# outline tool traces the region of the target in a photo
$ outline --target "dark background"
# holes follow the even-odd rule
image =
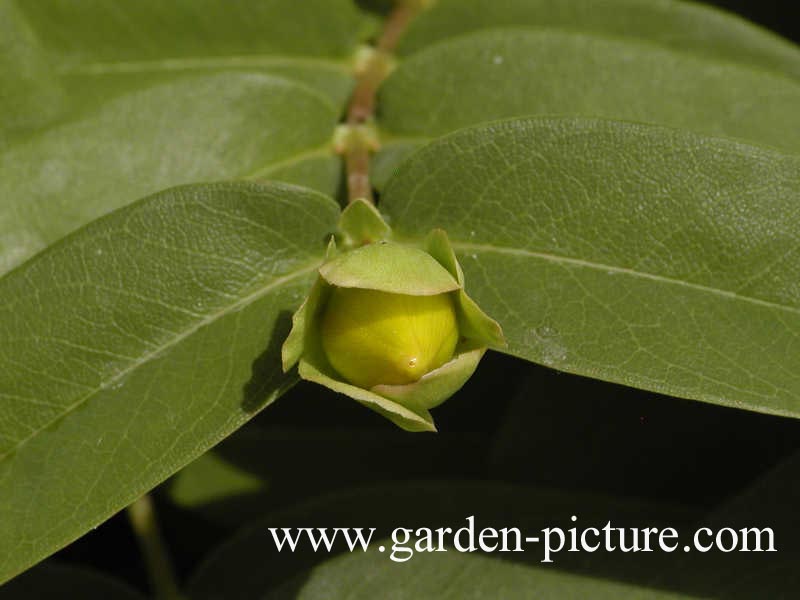
[[[737,13],[754,22],[758,23],[791,39],[797,40],[800,35],[800,23],[798,23],[798,3],[793,0],[715,0],[705,2]]]
[[[248,516],[288,507],[332,490],[368,483],[434,479],[515,482],[578,492],[590,492],[676,504],[703,513],[736,495],[800,448],[800,421],[757,414],[671,398],[564,374],[497,354],[489,354],[463,391],[434,412],[441,433],[434,436],[405,434],[354,402],[309,384],[301,384],[217,449],[223,458],[270,481],[270,493],[245,499],[242,504],[191,511],[176,506],[170,499],[169,482],[155,492],[160,519],[180,577],[185,577]],[[148,579],[124,512],[58,553],[54,560],[94,567],[124,580],[145,592]],[[731,10],[799,42],[800,24],[793,0],[718,0],[712,3]],[[781,508],[754,506],[753,517],[761,518]],[[797,507],[799,498],[783,498],[786,503]]]

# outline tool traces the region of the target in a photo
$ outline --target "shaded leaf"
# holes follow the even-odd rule
[[[266,516],[234,536],[211,555],[190,580],[187,590],[193,600],[218,598],[245,599],[272,597],[268,592],[275,591],[278,597],[296,597],[287,591],[298,592],[297,582],[315,581],[316,569],[305,575],[305,570],[324,563],[332,555],[324,550],[314,551],[305,539],[294,552],[277,551],[270,528],[327,527],[329,535],[334,527],[348,527],[375,528],[374,547],[395,528],[442,527],[459,528],[465,526],[467,517],[473,514],[478,532],[484,527],[517,527],[527,535],[535,535],[541,527],[572,526],[571,515],[577,515],[582,526],[597,522],[603,525],[609,519],[621,527],[641,523],[659,527],[665,522],[677,527],[694,519],[694,512],[670,506],[607,498],[602,496],[573,494],[498,483],[451,481],[428,482],[404,481],[343,491],[301,504],[289,510]],[[581,572],[580,582],[586,576],[639,582],[659,579],[660,570],[665,566],[664,555],[638,555],[627,562],[612,553],[581,554],[563,552],[557,559],[558,568]],[[440,597],[436,594],[424,594],[407,574],[409,569],[430,575],[418,582],[423,585],[444,583],[450,578],[429,571],[425,564],[431,557],[420,552],[404,565],[388,560],[392,544],[386,544],[387,552],[377,555],[386,566],[380,566],[368,559],[384,577],[394,573],[394,584],[384,584],[385,593],[375,594],[370,586],[371,598],[408,592],[414,598]],[[369,581],[368,576],[357,586],[349,585],[349,568],[335,562],[331,568],[321,567],[330,576],[328,594],[338,591],[354,593]],[[523,553],[501,553],[502,560],[537,563],[542,559],[542,547],[532,542]],[[347,545],[341,539],[334,544],[334,554],[347,552]],[[366,557],[359,547],[352,556],[357,557]],[[516,566],[524,573],[530,573],[527,568]],[[608,587],[626,588],[609,582]],[[488,597],[518,597],[503,594]],[[460,587],[452,597],[460,598]]]
[[[295,504],[298,497],[310,497],[357,484],[364,484],[377,480],[407,477],[432,477],[443,472],[464,476],[482,473],[484,455],[488,442],[485,435],[446,431],[433,436],[410,436],[389,423],[378,429],[361,428],[345,425],[333,427],[260,427],[251,422],[175,475],[168,485],[167,492],[172,501],[217,523],[233,526],[245,525],[277,508]],[[321,402],[336,403],[333,412],[344,415],[349,403],[362,415],[369,413],[352,401],[315,384],[300,383],[289,392],[281,403],[294,401],[316,410]],[[269,420],[279,407],[275,406],[268,413]],[[319,396],[319,402],[314,402],[313,396]]]
[[[219,457],[217,453],[209,451],[180,471],[171,482],[169,493],[171,499],[178,505],[185,508],[198,508],[218,501],[248,494],[255,494],[263,492],[267,485],[259,478],[233,465]]]
[[[737,143],[658,127],[619,122],[573,119],[527,119],[489,124],[453,134],[416,153],[388,183],[381,205],[398,234],[411,236],[438,226],[447,229],[465,272],[467,292],[503,326],[511,354],[561,370],[687,398],[786,416],[800,416],[800,377],[796,368],[800,349],[800,297],[797,285],[800,245],[800,158]]]
[[[0,280],[0,490],[0,581],[7,579],[95,526],[209,448],[282,393],[295,380],[281,372],[280,348],[289,326],[289,316],[312,282],[324,251],[324,239],[335,230],[339,210],[333,200],[315,192],[289,186],[228,183],[176,188],[131,205],[81,229]]]
[[[702,597],[685,594],[662,591],[653,588],[557,571],[545,566],[534,567],[515,564],[501,558],[460,553],[452,549],[448,552],[420,554],[406,563],[397,564],[376,549],[371,549],[367,554],[355,553],[331,559],[274,592],[258,596],[263,599],[294,598],[298,600],[369,600],[378,597],[394,600],[415,600],[421,598],[432,598],[452,600],[480,600],[486,598],[502,598],[518,600],[533,600],[575,598],[589,598],[602,600],[677,600]],[[382,541],[385,548],[392,548],[391,539]]]
[[[144,596],[123,583],[100,573],[83,568],[55,563],[46,563],[26,572],[0,588],[0,596],[4,600],[54,600],[63,598],[68,589],[69,597],[83,600],[106,600],[110,598],[117,600],[145,600]]]
[[[512,396],[492,450],[489,471],[495,478],[567,490],[603,492],[610,495],[657,499],[707,508],[721,502],[739,490],[797,444],[800,421],[670,397],[576,376],[529,364],[526,379]],[[774,511],[766,508],[762,511],[751,506],[750,516],[766,525]],[[793,505],[791,493],[774,500]],[[742,519],[729,519],[727,524],[743,525]],[[680,432],[680,444],[675,444],[676,432]]]
[[[800,77],[800,47],[736,16],[702,4],[668,0],[644,1],[638,0],[437,0],[431,9],[418,17],[402,40],[399,49],[402,54],[409,54],[436,41],[477,30],[504,27],[531,27],[552,29],[557,28],[639,39],[685,52],[756,66]]]
[[[791,453],[734,496],[718,507],[706,519],[715,526],[723,526],[729,523],[746,520],[748,525],[756,525],[752,521],[756,519],[777,528],[784,549],[790,545],[795,552],[800,551],[800,525],[796,518],[796,500],[800,495],[800,451]]]
[[[393,5],[393,0],[355,0],[357,5],[364,10],[370,11],[378,14],[384,16],[389,13]]]
[[[0,155],[0,274],[83,224],[143,196],[177,184],[234,177],[273,178],[283,175],[292,180],[291,165],[311,159],[318,161],[299,177],[300,181],[312,181],[331,194],[338,188],[339,164],[329,145],[338,114],[328,102],[295,83],[261,74],[225,73],[216,75],[193,77],[124,95],[89,116],[54,127],[17,144]]]
[[[772,544],[774,552],[743,552],[723,553],[715,551],[700,555],[686,556],[678,571],[680,579],[694,578],[699,589],[704,589],[707,595],[744,600],[755,597],[792,598],[800,587],[800,576],[796,567],[800,558],[800,531],[797,518],[797,500],[800,487],[797,480],[800,473],[800,454],[794,452],[749,485],[709,513],[701,524],[716,533],[726,529],[734,529],[740,544],[745,539],[752,550],[760,544],[765,551]],[[729,531],[723,534],[724,543],[730,544],[732,537]],[[704,543],[710,538],[706,535]]]
[[[59,106],[63,101],[63,92],[59,82],[49,64],[47,54],[24,19],[11,0],[0,0],[0,94],[0,151],[7,145],[11,134],[19,134],[49,121],[59,113]]]

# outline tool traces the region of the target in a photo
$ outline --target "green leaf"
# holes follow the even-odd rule
[[[320,274],[329,284],[341,287],[377,290],[396,294],[419,295],[435,295],[457,290],[460,286],[456,279],[429,254],[417,248],[389,242],[380,242],[363,246],[344,253],[326,263],[320,270]]]
[[[10,577],[97,525],[219,441],[279,395],[295,380],[282,374],[279,349],[289,329],[289,316],[312,282],[324,253],[324,239],[335,230],[339,209],[332,200],[316,192],[278,184],[227,183],[191,186],[167,191],[120,210],[81,229],[0,280],[0,490],[0,582]]]
[[[333,194],[338,186],[339,162],[329,145],[338,114],[328,102],[300,85],[266,75],[249,73],[225,73],[192,77],[124,95],[83,118],[53,127],[0,153],[0,273],[10,269],[74,229],[110,211],[142,197],[174,185],[234,177],[275,178],[284,175],[296,182],[286,168],[311,158],[319,162],[311,169],[315,176],[305,173],[300,182],[314,180],[322,190]]]
[[[64,597],[68,589],[69,597],[83,600],[107,600],[111,597],[115,600],[145,600],[145,597],[125,584],[100,573],[83,568],[53,563],[40,565],[1,587],[0,594],[4,600],[47,600]]]
[[[640,0],[437,0],[433,7],[415,20],[401,42],[399,52],[407,55],[435,42],[472,31],[502,27],[528,27],[570,30],[639,39],[678,50],[732,62],[739,62],[800,77],[800,48],[774,34],[733,15],[699,4],[669,0],[644,1]]]
[[[433,46],[404,61],[383,85],[380,92],[380,122],[389,156],[382,158],[375,171],[379,187],[412,146],[408,143],[418,137],[417,146],[429,138],[484,121],[521,116],[570,115],[619,119],[662,124],[717,136],[740,138],[800,154],[800,82],[778,75],[736,65],[711,61],[657,46],[562,31],[498,30],[464,36]]]
[[[385,239],[390,236],[391,230],[383,220],[380,214],[374,205],[362,199],[358,199],[350,203],[343,211],[339,223],[339,231],[343,242],[345,246],[355,247]]]
[[[745,67],[702,59],[654,46],[576,33],[502,30],[475,34],[439,44],[403,62],[382,87],[380,99],[382,128],[400,135],[434,136],[483,121],[518,116],[568,114],[650,122],[697,130],[706,134],[739,137],[800,153],[800,82]]]
[[[561,370],[677,396],[785,416],[800,417],[800,376],[796,367],[800,349],[800,298],[797,287],[800,246],[800,159],[761,148],[665,128],[620,122],[576,119],[526,119],[491,124],[452,134],[416,153],[388,183],[381,206],[399,235],[414,236],[438,226],[447,230],[465,272],[465,290],[503,326],[511,354]]]
[[[463,271],[460,266],[454,251],[445,231],[437,229],[430,232],[426,239],[426,248],[429,254],[453,276],[461,287],[458,291],[456,297],[457,310],[461,337],[472,341],[480,347],[504,347],[506,343],[501,329],[498,323],[483,312],[480,308],[466,293],[463,288],[464,282]]]
[[[368,408],[377,412],[403,429],[413,432],[430,431],[437,431],[431,416],[425,407],[407,407],[395,401],[368,390],[341,381],[336,378],[337,374],[320,355],[317,350],[309,360],[301,359],[298,370],[299,374],[303,379],[317,383],[356,400]]]
[[[258,70],[299,80],[330,96],[338,105],[344,102],[352,84],[350,61],[358,43],[373,30],[373,22],[358,11],[350,0],[242,0],[232,4],[215,0],[120,0],[110,3],[100,0],[79,0],[67,3],[58,0],[19,3],[32,27],[46,46],[71,89],[81,98],[109,97],[122,89],[137,88],[187,73],[236,69]]]
[[[56,116],[63,99],[63,95],[60,85],[48,63],[47,55],[21,14],[11,0],[0,0],[0,79],[2,83],[0,89],[0,151],[7,145],[11,134],[19,134],[45,123]]]

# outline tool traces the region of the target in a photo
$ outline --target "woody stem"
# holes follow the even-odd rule
[[[355,87],[346,112],[346,124],[350,131],[341,153],[344,155],[347,178],[348,202],[363,199],[374,204],[374,198],[370,178],[370,166],[371,156],[377,145],[375,140],[364,134],[365,126],[374,120],[377,89],[391,71],[392,55],[400,39],[414,17],[423,8],[423,3],[418,0],[399,0],[387,18],[381,34],[367,57],[359,67]]]

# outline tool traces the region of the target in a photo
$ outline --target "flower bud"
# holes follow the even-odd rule
[[[330,246],[328,260],[319,268],[319,276],[308,297],[293,317],[293,328],[283,347],[283,366],[286,371],[299,362],[299,375],[347,395],[385,416],[404,429],[415,431],[435,429],[429,410],[445,400],[459,389],[471,375],[488,346],[498,347],[505,344],[499,325],[480,310],[464,291],[463,275],[444,231],[436,230],[429,235],[424,249],[388,240],[391,232],[373,206],[357,201],[343,212],[340,224],[342,248]]]
[[[401,385],[417,381],[424,375],[448,362],[453,356],[459,338],[455,308],[449,293],[426,296],[401,295],[373,290],[350,288],[336,288],[330,296],[321,321],[321,340],[326,356],[333,368],[348,381],[363,388],[370,388],[380,384]]]

